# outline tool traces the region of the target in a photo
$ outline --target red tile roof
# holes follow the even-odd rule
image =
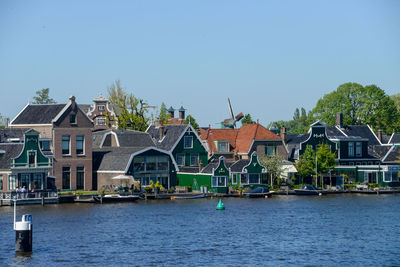
[[[257,123],[258,124],[247,124],[243,126],[239,129],[211,129],[203,130],[200,137],[203,140],[207,140],[209,147],[210,152],[213,153],[217,152],[214,141],[229,141],[230,145],[230,152],[234,152],[236,147],[236,153],[248,153],[253,142],[253,140],[280,140],[281,138],[267,129],[263,126]]]

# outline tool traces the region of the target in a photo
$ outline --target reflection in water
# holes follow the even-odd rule
[[[339,196],[313,197],[279,196],[268,199],[224,199],[226,210],[218,212],[215,207],[219,199],[203,199],[176,201],[146,201],[131,203],[99,205],[93,204],[72,204],[18,207],[18,214],[29,213],[33,215],[34,232],[33,253],[28,257],[14,255],[15,234],[12,228],[12,207],[0,207],[0,265],[107,265],[245,265],[249,266],[264,265],[400,265],[399,257],[400,245],[397,239],[400,233],[399,197],[395,195],[366,196],[338,195]]]

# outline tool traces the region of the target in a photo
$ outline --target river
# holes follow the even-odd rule
[[[249,199],[227,198],[223,199],[226,209],[222,211],[216,211],[217,199],[169,200],[151,200],[134,203],[108,204],[66,204],[41,206],[35,205],[18,207],[18,221],[23,213],[33,214],[33,253],[28,256],[17,256],[14,251],[15,233],[12,228],[13,214],[13,207],[0,207],[0,266],[80,266],[84,265],[103,266],[176,266],[286,266],[290,265],[303,266],[359,266],[382,265],[389,266],[400,265],[400,195],[356,195],[344,194],[324,196],[277,196],[267,199]]]

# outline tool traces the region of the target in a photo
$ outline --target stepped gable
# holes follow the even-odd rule
[[[164,150],[170,151],[184,132],[187,129],[188,125],[167,125],[161,126],[163,129],[162,139],[160,141],[160,126],[159,126],[151,125],[146,131],[153,139],[156,146]]]
[[[256,124],[246,124],[241,127],[238,131],[236,143],[236,151],[239,153],[248,153],[252,144],[254,140],[281,140],[281,138],[267,129],[263,126],[258,123]]]
[[[0,170],[6,170],[10,169],[11,165],[11,159],[16,157],[21,153],[24,146],[22,143],[8,143],[6,144],[0,144]]]
[[[52,124],[52,120],[56,117],[65,106],[67,104],[28,104],[11,122],[12,125],[25,124]]]

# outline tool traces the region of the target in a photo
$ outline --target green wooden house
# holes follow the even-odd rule
[[[200,172],[203,167],[208,163],[208,152],[194,128],[189,124],[187,125],[160,125],[158,126],[152,125],[145,131],[152,136],[154,142],[158,148],[171,152],[182,172]]]
[[[200,187],[207,187],[209,192],[218,193],[229,193],[229,182],[230,172],[228,168],[224,157],[222,155],[218,160],[214,160],[207,165],[200,173],[192,173],[178,172],[177,176],[178,178],[178,186],[191,186],[193,190],[200,190]]]
[[[49,175],[52,171],[52,159],[49,155],[45,155],[40,148],[39,139],[39,133],[32,129],[28,129],[24,135],[24,145],[21,151],[17,157],[11,159],[11,167],[10,184],[14,184],[16,188],[19,186],[24,187],[28,190],[40,190],[47,189],[47,180]]]
[[[259,163],[257,152],[252,152],[250,159],[244,160],[239,160],[233,163],[230,167],[230,183],[234,186],[236,185],[242,187],[257,187],[268,183],[267,178],[267,169]]]

